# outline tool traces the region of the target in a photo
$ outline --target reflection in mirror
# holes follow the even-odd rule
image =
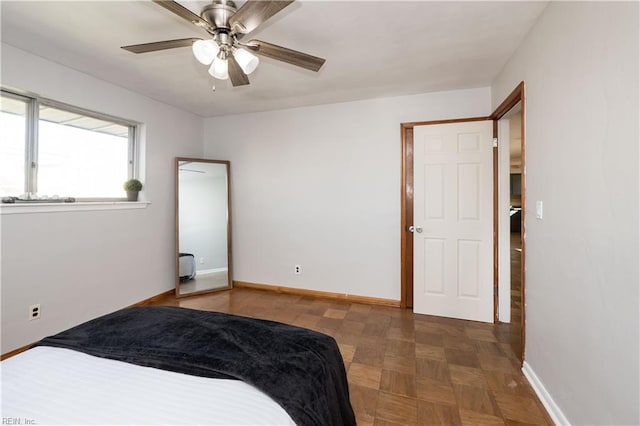
[[[183,158],[176,158],[176,165],[176,286],[176,293],[178,297],[202,293],[231,287],[231,237],[229,195],[229,162],[225,161]]]

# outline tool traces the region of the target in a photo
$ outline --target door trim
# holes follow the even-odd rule
[[[498,120],[519,102],[521,102],[522,114],[521,136],[522,152],[522,178],[521,182],[523,207],[526,205],[526,183],[525,124],[525,82],[521,81],[518,85],[488,117],[478,117],[401,123],[401,222],[400,226],[401,244],[401,278],[400,307],[405,308],[413,308],[413,238],[408,238],[408,228],[413,222],[413,131],[415,126],[473,121],[494,120],[494,137],[497,137]],[[494,218],[494,322],[498,323],[498,275],[498,243],[497,232],[498,228],[497,189],[497,148],[494,148],[494,210],[493,214]],[[525,295],[525,258],[526,254],[525,209],[523,208],[521,217],[522,247],[521,292],[522,314],[521,320],[522,346],[522,363],[525,358],[525,318],[526,314]]]

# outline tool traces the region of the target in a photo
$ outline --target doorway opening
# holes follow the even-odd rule
[[[501,145],[505,160],[499,161],[499,149],[496,150],[494,169],[495,180],[494,185],[496,195],[494,199],[495,227],[495,256],[496,286],[495,293],[498,297],[496,308],[496,322],[501,322],[514,352],[523,364],[525,358],[526,338],[526,213],[526,117],[525,84],[523,80],[496,109],[491,116],[494,121],[494,138],[505,139]],[[514,151],[514,168],[519,161],[518,173],[514,173],[514,182],[511,178],[511,144],[517,145],[519,136],[520,147],[519,159]],[[511,197],[512,187],[519,195],[514,194],[514,203],[520,202],[520,209],[514,208],[514,240],[512,245],[511,234],[512,210]],[[512,131],[510,119],[518,114],[519,118],[513,118],[515,126]],[[501,164],[503,173],[503,179],[498,179]],[[513,142],[509,141],[508,133],[514,133]],[[506,210],[506,214],[500,215],[501,208]],[[519,233],[517,229],[517,221],[520,225]],[[505,168],[509,177],[504,176]],[[500,224],[502,218],[506,223]],[[505,274],[505,267],[509,268]]]
[[[520,338],[509,338],[520,351],[514,351],[523,363],[525,356],[525,343],[526,331],[525,327],[526,311],[525,291],[526,283],[526,272],[525,268],[526,248],[525,206],[526,202],[525,123],[526,112],[525,105],[525,84],[523,80],[504,100],[490,116],[461,119],[405,123],[401,123],[401,151],[402,155],[401,172],[401,274],[400,305],[404,308],[413,308],[414,283],[413,278],[413,239],[408,230],[413,223],[413,150],[414,126],[429,124],[449,123],[467,121],[493,120],[494,138],[498,138],[499,121],[518,104],[522,116],[520,129],[521,137],[521,171],[520,175],[521,205],[520,215],[521,247],[516,247],[514,242],[514,249],[519,248],[521,266],[512,268],[515,274],[520,269],[520,319],[515,312],[511,319],[510,303],[511,289],[509,285],[506,295],[499,293],[500,242],[498,236],[500,230],[499,225],[498,168],[498,147],[494,148],[494,204],[493,208],[494,224],[494,290],[494,323],[505,321],[500,313],[500,306],[508,306],[507,310],[510,323],[502,323],[498,332],[509,335],[518,334]],[[515,321],[520,323],[520,327],[513,327]],[[508,246],[511,251],[511,240]],[[510,226],[508,234],[510,239]]]
[[[522,197],[522,135],[522,112],[521,103],[518,103],[503,116],[498,122],[498,256],[498,280],[499,304],[498,321],[511,324],[508,342],[518,358],[522,359],[522,278],[523,274],[522,251],[522,210],[523,206]]]

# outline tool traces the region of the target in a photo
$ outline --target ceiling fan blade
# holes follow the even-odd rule
[[[137,54],[182,47],[190,46],[196,41],[201,39],[198,38],[187,38],[183,39],[179,39],[155,42],[133,45],[120,47],[123,49]]]
[[[233,55],[229,55],[227,59],[228,61],[228,73],[233,86],[235,87],[250,84],[248,77],[244,72],[238,63]]]
[[[236,33],[246,34],[254,30],[260,25],[271,17],[296,0],[277,0],[273,1],[257,0],[249,0],[228,20],[231,27]]]
[[[153,0],[153,2],[166,9],[170,11],[184,19],[200,27],[207,29],[212,29],[211,24],[199,16],[195,14],[180,4],[174,1],[170,0]]]
[[[320,69],[325,62],[325,59],[317,57],[290,49],[266,42],[258,40],[252,40],[244,46],[247,47],[259,55],[267,57],[281,61],[307,69],[316,72]]]

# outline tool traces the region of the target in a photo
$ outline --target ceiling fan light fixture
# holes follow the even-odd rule
[[[249,75],[256,69],[259,63],[259,58],[255,55],[245,49],[239,48],[235,48],[233,52],[234,57],[245,74]]]
[[[212,40],[198,40],[193,43],[192,48],[193,53],[196,59],[201,63],[205,65],[211,64],[214,60],[220,49],[218,45],[215,41],[211,39]]]
[[[218,55],[213,61],[209,70],[209,74],[215,78],[221,80],[225,80],[229,78],[228,69],[228,61],[225,59],[221,59]]]
[[[123,46],[122,49],[137,54],[191,46],[193,55],[199,62],[208,67],[208,73],[216,79],[223,80],[229,79],[233,87],[251,84],[247,75],[254,72],[259,64],[259,59],[255,54],[317,72],[325,62],[325,59],[259,40],[252,40],[247,43],[240,42],[244,35],[251,33],[270,18],[296,0],[244,0],[242,6],[238,8],[232,0],[207,0],[212,3],[202,8],[199,16],[175,0],[153,0],[154,3],[207,32],[208,36],[203,39],[194,37]]]

